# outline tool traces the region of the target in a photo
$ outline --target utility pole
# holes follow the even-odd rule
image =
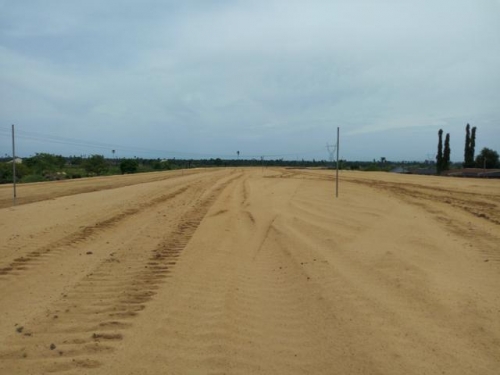
[[[17,198],[16,189],[16,166],[15,147],[15,141],[14,128],[14,124],[12,124],[12,152],[13,158],[12,162],[13,166],[13,205],[16,205],[16,196]]]
[[[337,143],[336,147],[337,155],[337,159],[336,178],[336,198],[338,198],[338,194],[339,194],[338,190],[339,184],[339,127],[337,127]]]

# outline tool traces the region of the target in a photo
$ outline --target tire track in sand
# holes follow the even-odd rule
[[[170,193],[162,195],[147,202],[139,204],[135,207],[129,208],[110,217],[97,222],[96,224],[84,227],[54,242],[39,247],[20,257],[16,258],[7,265],[0,266],[0,281],[5,280],[2,276],[10,275],[17,276],[22,272],[38,265],[43,265],[48,255],[52,255],[60,253],[66,248],[88,240],[97,234],[113,228],[122,221],[132,216],[140,213],[155,206],[166,202],[182,194],[188,190],[191,186],[185,186]]]
[[[347,182],[363,185],[384,192],[390,196],[394,195],[406,203],[419,207],[433,216],[437,222],[443,225],[446,229],[468,241],[471,247],[479,245],[478,247],[483,254],[487,261],[491,260],[497,263],[500,262],[500,257],[498,253],[498,244],[500,240],[498,229],[500,222],[500,194],[477,194],[473,192],[425,186],[411,183],[401,183],[348,178]],[[455,215],[450,215],[449,210],[455,211]]]
[[[20,184],[16,201],[16,206],[34,203],[46,200],[88,193],[115,189],[117,188],[164,181],[182,176],[192,175],[200,173],[200,170],[189,170],[145,173],[112,176],[90,177],[79,179],[72,179],[56,181]],[[2,185],[0,188],[0,208],[12,207],[12,197],[8,186]]]
[[[48,372],[56,372],[100,367],[105,355],[114,351],[119,342],[127,338],[127,329],[131,327],[134,319],[151,301],[162,284],[170,277],[180,255],[215,200],[224,188],[241,175],[229,177],[226,181],[212,181],[212,188],[202,193],[177,221],[177,223],[157,246],[149,251],[136,252],[127,257],[118,259],[112,255],[66,294],[47,311],[45,316],[36,319],[18,330],[18,334],[11,337],[9,344],[10,349],[0,353],[0,360],[8,366],[6,370],[22,367],[23,360],[29,362],[31,367],[35,361],[37,366]],[[156,226],[150,231],[158,231]],[[147,232],[141,236],[148,236]]]
[[[174,296],[175,302],[163,315],[157,324],[166,340],[162,341],[164,362],[173,374],[187,372],[244,374],[259,373],[318,373],[329,374],[335,369],[344,368],[348,374],[344,359],[354,370],[356,366],[369,368],[369,361],[360,360],[357,365],[347,359],[353,357],[352,348],[342,343],[343,337],[333,336],[331,332],[339,332],[337,320],[303,269],[288,249],[292,244],[287,240],[288,234],[283,231],[280,215],[269,202],[272,198],[277,208],[288,204],[295,191],[295,185],[288,189],[280,190],[268,193],[267,199],[260,199],[263,188],[254,196],[244,180],[238,186],[232,185],[217,202],[217,206],[231,208],[221,214],[216,206],[213,210],[219,214],[206,223],[192,245],[192,249],[200,248],[201,238],[205,239],[218,228],[224,228],[228,234],[204,244],[208,251],[193,251],[181,266],[189,265],[189,276],[178,280],[181,293]],[[159,367],[152,372],[161,372]]]

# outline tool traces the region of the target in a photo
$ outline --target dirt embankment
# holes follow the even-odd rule
[[[90,374],[226,373],[423,374],[496,374],[500,365],[500,266],[499,181],[449,179],[369,173],[342,173],[340,199],[334,199],[333,175],[325,171],[270,169],[226,169],[218,170],[151,174],[145,184],[131,176],[26,186],[21,206],[0,209],[0,338],[0,373],[13,374],[49,373]]]

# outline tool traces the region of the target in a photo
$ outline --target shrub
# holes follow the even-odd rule
[[[12,163],[0,163],[0,183],[13,183],[13,168]],[[30,169],[26,165],[22,164],[16,164],[16,179],[21,180],[22,178],[30,173]]]
[[[108,165],[107,165],[106,161],[102,155],[92,155],[90,158],[86,159],[83,163],[83,167],[88,174],[91,175],[101,175],[105,173],[108,169]]]
[[[137,161],[132,159],[124,159],[120,164],[120,169],[122,174],[133,173],[137,172],[139,166]]]

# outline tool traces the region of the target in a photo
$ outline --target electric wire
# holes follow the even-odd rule
[[[16,128],[16,138],[34,141],[42,143],[49,143],[73,146],[82,149],[117,150],[141,154],[170,155],[178,155],[186,157],[191,157],[195,156],[199,158],[213,157],[234,158],[234,154],[218,154],[190,152],[174,150],[156,149],[122,145],[92,141],[55,135],[33,131],[28,131]],[[293,156],[296,157],[321,153],[323,148],[319,149],[302,152],[275,154],[245,154],[244,158],[262,158],[280,158]],[[0,127],[0,135],[5,135],[9,136],[12,129]]]

